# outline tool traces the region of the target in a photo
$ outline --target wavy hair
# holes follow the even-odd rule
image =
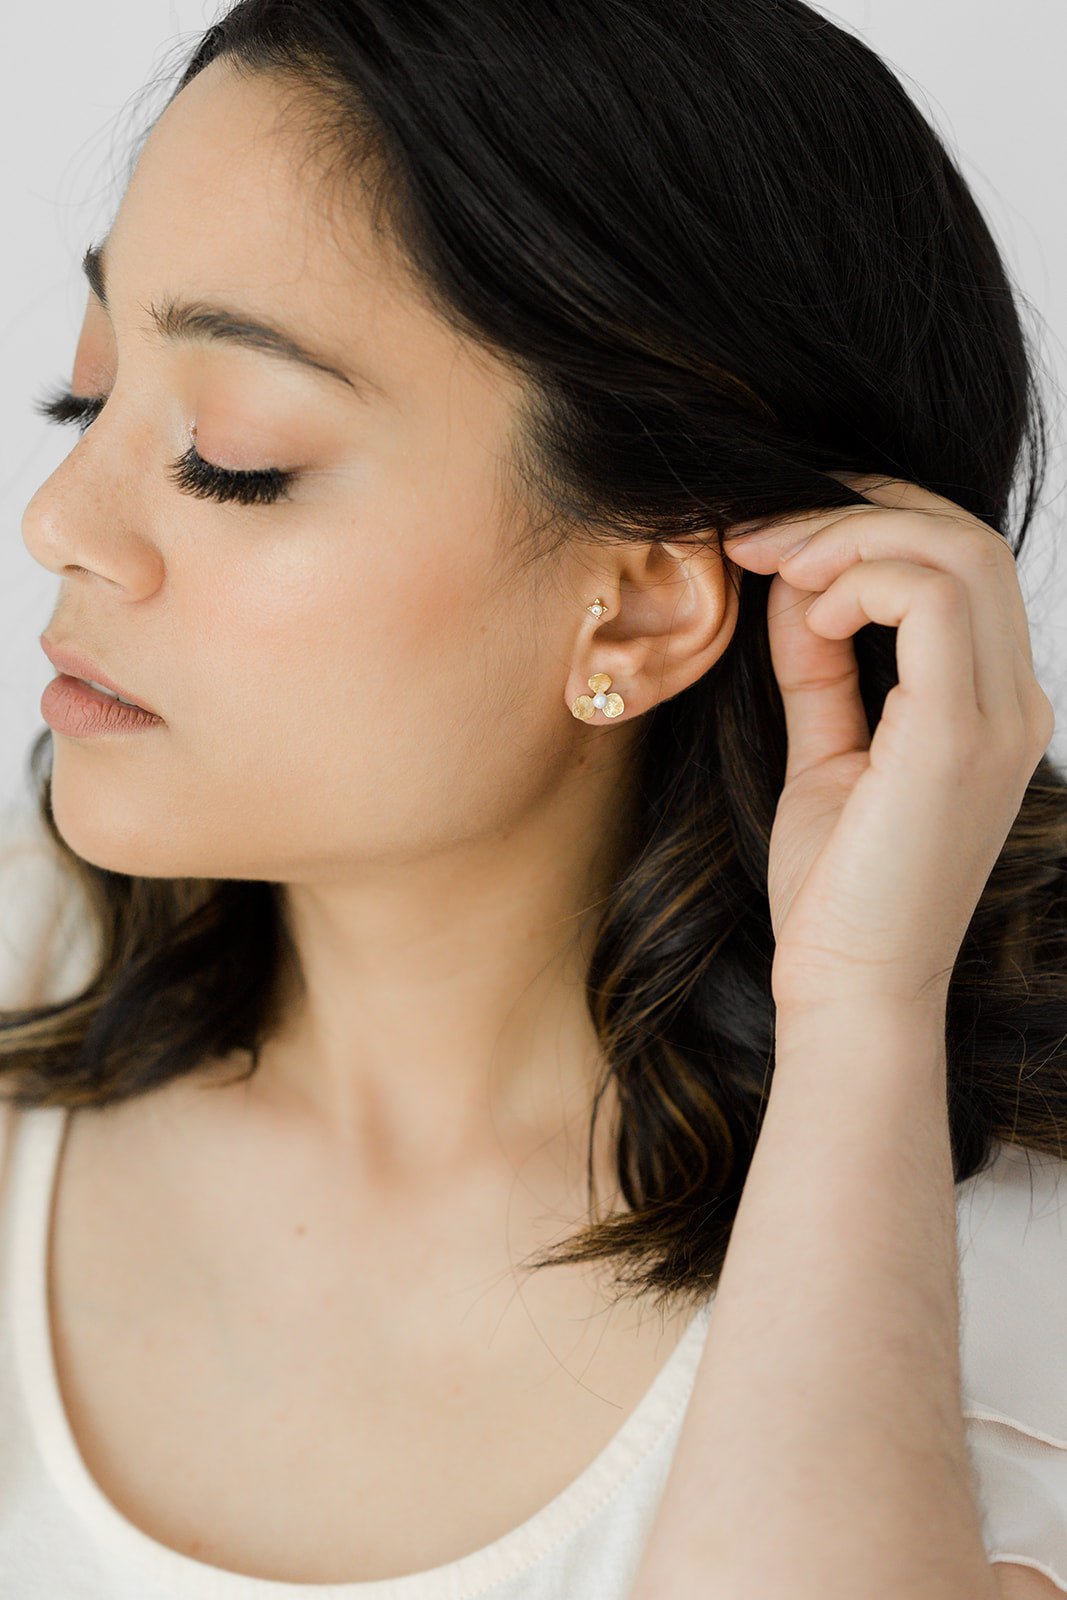
[[[721,540],[735,526],[862,502],[833,471],[905,478],[952,499],[1022,551],[1046,473],[1047,427],[1033,359],[1001,256],[957,165],[886,65],[856,37],[793,0],[330,0],[241,0],[200,37],[173,94],[220,57],[239,73],[272,75],[330,182],[356,180],[420,290],[457,332],[512,362],[527,396],[508,464],[534,515],[524,561],[544,561],[568,539]],[[527,1265],[610,1261],[620,1291],[701,1300],[717,1282],[766,1103],[775,1058],[767,847],[785,772],[787,733],[766,632],[767,577],[727,567],[740,599],[731,645],[699,681],[646,714],[635,754],[638,807],[633,839],[601,908],[586,993],[606,1064],[590,1110],[587,1225]],[[51,813],[48,729],[28,755],[40,811],[63,866],[84,890],[99,946],[91,979],[73,996],[0,1016],[0,1073],[17,1105],[106,1105],[197,1070],[206,1058],[248,1051],[250,1076],[275,1025],[276,976],[290,955],[276,884],[261,881],[157,880],[124,876],[84,862],[62,840]],[[956,1182],[986,1167],[998,1139],[1063,1156],[1067,1106],[1067,947],[1064,881],[1067,779],[1043,756],[970,924],[951,977],[946,1031],[951,1139]],[[853,638],[871,731],[896,677],[895,630],[871,623]],[[612,1078],[620,1107],[612,1139],[626,1212],[603,1216],[594,1193],[592,1130]]]

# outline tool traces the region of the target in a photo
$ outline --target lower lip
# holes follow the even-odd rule
[[[163,725],[163,719],[138,707],[129,706],[96,691],[75,677],[62,674],[52,680],[43,692],[40,704],[41,715],[54,731],[74,737],[80,737],[131,732]]]

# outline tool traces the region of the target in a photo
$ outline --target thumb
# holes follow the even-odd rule
[[[796,588],[776,572],[768,590],[768,636],[772,662],[782,697],[788,738],[788,751],[785,782],[839,755],[870,749],[871,739],[859,685],[858,665],[852,638],[827,639],[815,633],[806,621],[805,610],[817,593]]]

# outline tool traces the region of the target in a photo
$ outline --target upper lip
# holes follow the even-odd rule
[[[123,686],[112,679],[86,655],[75,649],[56,645],[41,634],[40,642],[45,654],[56,669],[61,673],[95,682],[154,715],[159,715],[153,709]]]

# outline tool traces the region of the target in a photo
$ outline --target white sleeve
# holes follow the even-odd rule
[[[999,1143],[993,1166],[957,1186],[957,1201],[963,1405],[967,1443],[989,1560],[1012,1561],[1037,1569],[1067,1595],[1067,1160],[1016,1145]]]

